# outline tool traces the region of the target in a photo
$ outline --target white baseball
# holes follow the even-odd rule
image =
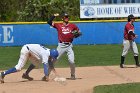
[[[53,15],[55,16],[59,16],[59,14],[57,13],[55,14]]]

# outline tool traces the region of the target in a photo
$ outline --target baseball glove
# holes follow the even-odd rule
[[[72,33],[74,37],[75,38],[76,38],[82,35],[82,33],[76,30],[75,30],[73,31],[72,32]]]

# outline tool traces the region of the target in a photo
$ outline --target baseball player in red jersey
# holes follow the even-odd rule
[[[139,52],[138,54],[138,49],[136,44],[134,40],[134,39],[138,37],[137,36],[134,32],[134,26],[133,22],[135,21],[135,18],[132,14],[128,16],[128,23],[125,25],[124,34],[123,47],[124,45],[123,50],[123,52],[122,53],[120,67],[123,68],[124,68],[124,63],[125,57],[130,49],[133,51],[134,57],[136,63],[136,67],[140,67],[140,65],[138,60],[138,56]]]
[[[75,24],[69,23],[69,15],[67,13],[63,13],[61,17],[62,17],[63,23],[54,23],[53,21],[56,16],[59,16],[59,14],[55,14],[48,20],[48,24],[51,26],[52,26],[57,29],[58,35],[58,39],[59,41],[57,49],[59,53],[58,60],[60,57],[60,56],[66,52],[68,57],[70,67],[71,71],[71,79],[74,80],[75,80],[75,66],[74,57],[74,53],[72,47],[73,47],[72,43],[73,39],[79,37],[81,35],[81,31],[80,33],[79,29]],[[73,34],[75,33],[75,30],[77,34]]]

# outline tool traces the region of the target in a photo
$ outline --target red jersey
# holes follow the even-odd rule
[[[72,33],[72,31],[77,30],[79,31],[79,29],[75,24],[69,23],[66,25],[65,25],[62,23],[55,23],[54,22],[53,27],[57,29],[58,33],[58,36],[59,42],[72,42],[74,37]]]
[[[129,40],[133,40],[135,37],[133,35],[129,35],[129,32],[132,31],[133,31],[134,34],[134,25],[129,22],[125,25],[124,34],[124,39]]]

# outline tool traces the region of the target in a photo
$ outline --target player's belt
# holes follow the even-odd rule
[[[29,47],[27,46],[26,47],[29,51]]]
[[[71,44],[71,42],[63,42],[61,41],[59,42],[67,45]]]

